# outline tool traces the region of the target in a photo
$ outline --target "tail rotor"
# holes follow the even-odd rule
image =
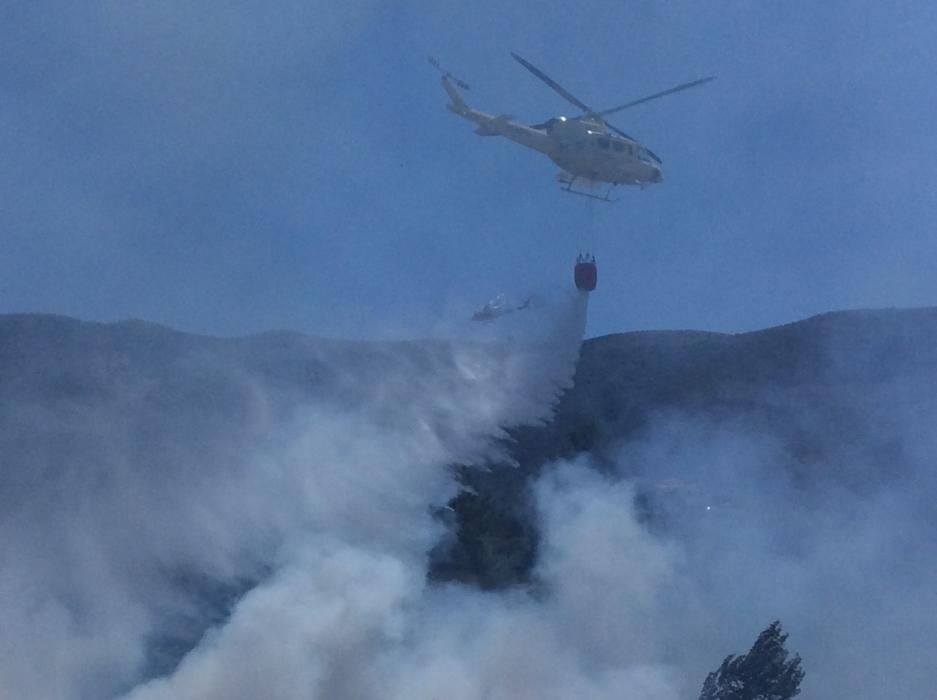
[[[443,75],[444,78],[448,78],[460,88],[464,90],[469,90],[470,86],[464,81],[458,78],[442,67],[434,57],[430,56],[428,59],[430,64]]]

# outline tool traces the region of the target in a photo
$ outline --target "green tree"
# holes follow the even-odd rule
[[[701,691],[700,700],[789,700],[800,693],[800,684],[805,674],[801,667],[801,657],[796,653],[790,661],[785,645],[788,635],[782,632],[780,621],[776,620],[760,634],[750,651],[740,656],[729,655],[715,672],[708,674]]]

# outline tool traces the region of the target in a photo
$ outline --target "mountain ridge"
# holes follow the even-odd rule
[[[534,492],[540,476],[564,462],[584,462],[612,479],[630,482],[643,521],[658,528],[704,527],[711,506],[743,519],[745,489],[780,483],[799,508],[821,512],[844,493],[885,493],[922,463],[937,417],[937,308],[831,312],[776,327],[736,334],[701,331],[632,331],[583,341],[572,387],[559,397],[549,423],[507,428],[498,438],[504,459],[466,459],[451,466],[463,490],[448,502],[429,503],[444,534],[429,553],[428,579],[491,590],[537,585],[541,521]],[[280,331],[230,338],[195,335],[139,320],[99,323],[52,315],[0,315],[0,396],[9,400],[0,403],[0,523],[23,524],[44,508],[56,519],[46,530],[31,524],[23,531],[63,559],[73,554],[60,539],[62,494],[78,494],[70,507],[94,508],[102,488],[114,503],[166,503],[165,508],[189,508],[233,480],[268,463],[256,460],[270,446],[295,437],[298,417],[313,397],[320,412],[340,411],[351,426],[362,417],[395,431],[433,429],[381,386],[388,374],[427,393],[452,389],[426,379],[434,374],[461,377],[465,371],[451,341],[342,341]],[[209,628],[222,624],[239,600],[268,576],[269,568],[250,557],[269,546],[266,533],[246,533],[248,555],[232,575],[226,556],[190,567],[192,560],[138,561],[135,537],[150,537],[159,552],[163,534],[138,513],[122,511],[144,531],[118,534],[133,589],[159,577],[185,605],[147,646],[145,677],[158,677],[171,671]],[[906,505],[914,522],[930,526],[927,480]],[[439,408],[458,419],[460,394]],[[174,489],[175,482],[188,484],[191,491]],[[125,476],[128,461],[136,470],[131,478]]]

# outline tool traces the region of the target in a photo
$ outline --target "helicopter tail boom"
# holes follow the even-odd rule
[[[475,133],[484,136],[492,136],[503,135],[507,126],[514,117],[505,114],[497,116],[486,121],[479,121]]]
[[[525,146],[550,155],[553,148],[552,141],[544,131],[526,126],[513,122],[511,116],[504,114],[496,116],[472,109],[465,101],[458,87],[465,87],[464,83],[445,72],[441,80],[443,87],[451,100],[447,107],[450,111],[476,125],[475,133],[484,136],[501,136]]]
[[[448,75],[444,75],[442,79],[443,86],[450,98],[451,102],[448,107],[451,111],[461,116],[465,116],[471,112],[470,108],[464,100],[455,85],[452,78]]]

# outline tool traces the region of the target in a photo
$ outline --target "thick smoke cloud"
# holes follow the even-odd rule
[[[805,691],[816,697],[876,698],[928,695],[931,682],[928,659],[937,651],[930,629],[937,613],[931,578],[937,564],[937,548],[929,534],[935,523],[934,427],[937,411],[933,398],[933,376],[924,359],[933,332],[922,325],[905,328],[922,342],[906,345],[868,336],[860,346],[825,339],[816,346],[817,358],[810,362],[825,382],[767,389],[756,401],[771,408],[772,422],[759,417],[726,419],[689,408],[655,414],[641,436],[622,446],[615,460],[619,475],[638,480],[656,515],[649,527],[678,551],[670,582],[657,590],[667,612],[656,617],[655,638],[686,681],[699,680],[729,652],[745,651],[761,626],[780,617],[791,634],[789,644],[805,658]],[[859,375],[864,366],[877,368],[875,380],[859,389],[844,378]]]
[[[584,299],[575,295],[529,310],[527,326],[493,338],[379,344],[259,338],[235,342],[192,340],[140,324],[124,324],[110,333],[63,319],[14,318],[3,346],[5,364],[24,376],[6,381],[8,400],[2,405],[4,454],[0,586],[3,614],[0,672],[4,692],[16,698],[108,698],[120,693],[174,697],[239,697],[233,691],[269,697],[355,697],[345,677],[382,647],[381,635],[393,636],[422,594],[428,554],[443,528],[432,513],[458,492],[450,465],[500,460],[504,426],[544,422],[560,392],[570,384],[585,321]],[[218,628],[208,632],[170,677],[133,690],[146,676],[167,671],[154,660],[170,644],[191,645],[211,618],[219,615]],[[302,367],[300,376],[262,376],[251,365],[266,356],[275,372]],[[255,585],[226,620],[214,597],[237,595]]]
[[[444,521],[432,515],[458,491],[450,465],[503,461],[502,427],[544,421],[559,390],[569,384],[585,319],[582,299],[559,299],[496,320],[471,341],[382,344],[331,342],[276,335],[230,341],[190,338],[136,323],[89,331],[63,319],[23,321],[0,345],[7,365],[33,368],[4,387],[0,594],[0,687],[9,697],[52,698],[436,698],[693,698],[703,678],[728,653],[744,651],[767,622],[780,616],[808,670],[805,690],[818,697],[872,698],[927,695],[936,548],[928,533],[934,524],[934,403],[927,381],[907,367],[885,374],[873,389],[849,396],[843,417],[823,426],[818,454],[800,461],[761,419],[729,421],[686,408],[654,414],[645,429],[596,465],[585,459],[549,465],[532,486],[541,542],[530,584],[499,593],[427,581],[428,552],[446,535]],[[30,325],[55,327],[60,351],[48,342],[30,364],[15,365],[16,353],[32,354]],[[825,346],[820,354],[835,375],[857,355],[855,349]],[[805,405],[789,387],[769,397],[779,417]]]
[[[52,698],[445,698],[693,698],[704,676],[730,652],[743,652],[766,623],[780,616],[807,668],[806,690],[815,696],[868,698],[927,695],[936,547],[926,533],[934,526],[933,400],[921,376],[901,370],[848,402],[848,417],[820,432],[832,450],[800,463],[759,420],[727,421],[688,410],[661,412],[599,467],[585,459],[548,466],[532,487],[541,541],[531,584],[502,592],[427,582],[428,553],[445,534],[445,522],[432,514],[458,491],[449,465],[503,460],[502,427],[545,420],[558,391],[569,384],[584,321],[582,299],[533,303],[527,312],[494,320],[475,341],[386,344],[338,343],[275,335],[232,341],[194,339],[139,324],[121,324],[117,340],[62,319],[25,321],[0,344],[8,367],[18,353],[32,354],[30,324],[57,328],[60,352],[46,342],[27,375],[5,383],[0,588],[0,687],[9,697]],[[800,404],[793,389],[772,396],[779,415]],[[856,352],[824,347],[832,371]],[[888,446],[892,469],[883,471],[881,445]],[[294,385],[297,366],[309,391]]]

